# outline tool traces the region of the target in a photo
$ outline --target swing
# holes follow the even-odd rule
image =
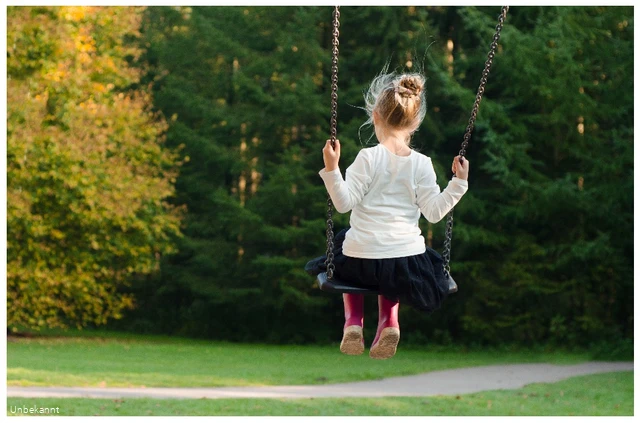
[[[378,295],[378,290],[373,287],[363,287],[354,285],[347,282],[335,279],[333,275],[335,267],[333,263],[334,255],[334,239],[332,215],[333,211],[333,204],[330,196],[328,196],[326,229],[327,241],[326,265],[327,271],[317,274],[317,282],[322,291],[336,293],[365,294]],[[461,165],[473,130],[479,107],[500,36],[501,31],[508,11],[509,6],[503,6],[501,11],[480,82],[468,124],[459,153]],[[336,143],[337,127],[338,54],[340,17],[339,6],[335,6],[333,14],[332,53],[331,103],[330,139],[333,146]],[[457,292],[457,285],[450,274],[450,259],[453,223],[453,208],[447,215],[445,234],[444,249],[442,256],[445,276],[448,282],[449,293]],[[308,272],[316,261],[312,260],[304,267]]]

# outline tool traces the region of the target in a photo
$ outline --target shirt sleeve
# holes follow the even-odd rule
[[[436,223],[440,221],[459,201],[466,192],[468,188],[468,181],[458,178],[454,176],[442,192],[436,182],[436,176],[432,162],[429,158],[423,166],[423,171],[417,183],[417,203],[422,213],[429,222]]]
[[[339,167],[329,172],[324,168],[318,173],[322,179],[336,209],[340,213],[346,213],[358,204],[368,191],[370,183],[372,179],[372,166],[365,148],[359,152],[354,161],[346,170],[346,180],[343,180]]]

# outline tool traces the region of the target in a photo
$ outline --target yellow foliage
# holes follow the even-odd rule
[[[8,7],[7,43],[8,47],[7,186],[8,247],[7,252],[7,299],[9,328],[18,325],[34,328],[103,324],[134,305],[134,299],[118,290],[137,275],[150,273],[156,268],[157,256],[175,251],[170,239],[178,235],[183,211],[163,200],[174,194],[172,179],[176,177],[179,163],[177,153],[162,147],[167,124],[161,116],[151,113],[151,95],[145,91],[116,92],[115,88],[138,83],[142,70],[128,67],[125,56],[140,56],[140,48],[122,41],[129,36],[138,37],[143,7],[77,7]]]

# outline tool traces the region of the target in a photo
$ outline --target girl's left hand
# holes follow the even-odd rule
[[[462,164],[460,161],[461,156],[457,155],[454,159],[452,165],[452,171],[456,176],[456,177],[464,180],[468,180],[469,168],[469,162],[466,158],[462,157]]]
[[[323,149],[323,157],[325,165],[325,170],[328,172],[335,170],[338,166],[339,159],[340,155],[340,143],[337,138],[335,141],[335,146],[332,147],[331,140],[327,140],[325,147]]]

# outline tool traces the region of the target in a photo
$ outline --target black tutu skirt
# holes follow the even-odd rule
[[[339,280],[352,285],[370,287],[377,289],[381,295],[392,301],[407,305],[423,312],[430,313],[440,308],[448,295],[449,289],[443,266],[443,260],[440,254],[428,247],[424,253],[412,256],[380,259],[368,259],[348,257],[343,254],[342,247],[348,227],[337,233],[334,238],[334,277]],[[305,268],[309,274],[316,275],[326,271],[326,255],[309,261]]]

